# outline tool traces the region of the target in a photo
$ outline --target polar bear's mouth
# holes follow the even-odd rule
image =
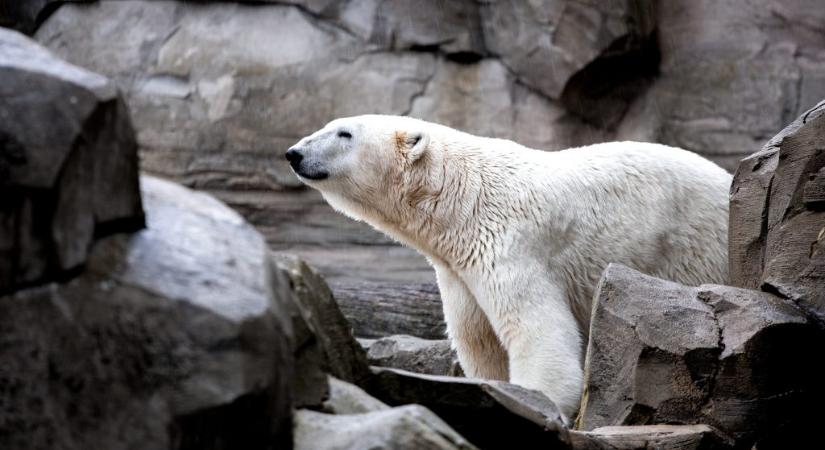
[[[327,172],[321,171],[311,173],[301,170],[296,172],[300,177],[305,178],[311,180],[322,180],[328,178],[329,174]]]

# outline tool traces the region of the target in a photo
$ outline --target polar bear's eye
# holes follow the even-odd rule
[[[337,135],[340,138],[351,139],[352,137],[351,133],[350,133],[346,131],[339,131]]]

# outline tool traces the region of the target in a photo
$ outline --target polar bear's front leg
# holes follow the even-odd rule
[[[510,382],[531,389],[541,391],[554,401],[569,423],[579,408],[583,376],[581,356],[582,336],[563,290],[551,283],[547,273],[532,273],[524,267],[519,267],[490,276],[486,282],[481,282],[482,290],[477,294],[489,315],[492,324],[504,345],[509,356]]]
[[[443,305],[448,334],[456,351],[461,366],[467,377],[502,380],[508,381],[508,356],[497,337],[488,319],[462,280],[455,275],[449,268],[434,264]]]

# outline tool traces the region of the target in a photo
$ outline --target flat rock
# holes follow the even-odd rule
[[[459,376],[463,374],[454,351],[452,350],[450,340],[446,339],[438,340],[428,340],[406,335],[395,335],[374,340],[358,339],[367,352],[367,357],[371,365],[395,368],[423,374],[455,376]]]
[[[818,362],[825,354],[821,349],[808,347],[805,343],[822,342],[823,332],[790,302],[767,293],[725,286],[709,285],[689,287],[647,276],[621,265],[611,264],[605,271],[597,289],[585,367],[585,390],[577,427],[586,430],[612,425],[679,424],[708,424],[739,445],[748,446],[775,433],[786,423],[798,422],[817,411],[816,400],[822,396],[821,378],[823,374]]]
[[[643,426],[624,426],[602,427],[589,432],[570,432],[570,448],[577,450],[624,450],[647,449],[672,450],[717,450],[733,448],[726,441],[719,436],[713,428],[706,425],[647,425]]]
[[[65,283],[28,288],[0,298],[0,360],[0,379],[6,387],[0,391],[0,448],[95,448],[267,448],[289,444],[293,359],[288,305],[292,293],[287,275],[270,269],[269,252],[262,237],[236,213],[213,198],[152,177],[141,178],[148,228],[132,234],[120,234],[97,241],[81,274]]]
[[[295,450],[393,449],[427,450],[454,449],[470,450],[476,448],[468,442],[430,411],[420,405],[409,405],[370,413],[347,415],[332,415],[306,410],[298,410],[295,415]]]
[[[511,448],[514,444],[521,448],[564,448],[562,443],[566,438],[566,431],[563,420],[554,403],[541,393],[504,382],[418,374],[396,369],[373,367],[374,377],[365,390],[388,405],[420,404],[431,410],[472,443],[480,448]]]
[[[95,239],[115,232],[136,230],[144,225],[138,185],[137,145],[127,110],[114,84],[102,76],[64,62],[33,41],[14,31],[0,29],[0,144],[0,286],[0,294],[22,286],[69,277],[85,263],[90,248]]]

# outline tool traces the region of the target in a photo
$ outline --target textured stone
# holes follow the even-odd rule
[[[511,448],[516,441],[520,448],[558,448],[567,438],[563,420],[555,404],[542,394],[506,382],[419,374],[396,369],[374,367],[374,376],[367,388],[369,393],[389,405],[398,405],[417,403],[430,409],[457,431],[475,445],[482,448]]]
[[[367,352],[367,357],[371,365],[401,369],[413,372],[435,375],[458,376],[463,374],[458,363],[456,354],[451,348],[450,340],[446,339],[438,340],[428,340],[406,335],[395,335],[373,340],[358,339]]]
[[[626,267],[612,264],[605,270],[595,297],[585,369],[585,392],[578,421],[579,428],[586,430],[604,426],[664,423],[679,424],[707,424],[736,440],[736,445],[749,447],[756,441],[770,436],[786,424],[803,421],[817,410],[823,390],[819,381],[823,375],[819,362],[825,352],[805,344],[823,341],[823,332],[792,304],[771,294],[725,286],[705,285],[695,288],[649,277]]]
[[[105,78],[59,60],[43,47],[14,31],[0,29],[0,135],[0,293],[8,292],[20,286],[65,278],[82,266],[95,239],[114,232],[138,229],[144,224],[138,187],[137,146],[127,111],[114,85]]]
[[[451,58],[466,62],[477,60],[486,53],[477,4],[460,0],[427,0],[412,2],[402,0],[378,1],[360,1],[358,7],[365,11],[365,4],[369,4],[369,11],[373,12],[369,36],[369,40],[383,48],[389,48],[397,50],[417,49],[422,50],[438,49]],[[350,14],[342,16],[346,19],[354,16]]]
[[[761,150],[745,159],[737,170],[731,190],[730,257],[731,281],[734,285],[773,292],[792,300],[821,320],[825,320],[825,211],[822,206],[823,176],[825,169],[825,101],[801,116],[776,136]]]
[[[27,288],[0,299],[0,383],[0,448],[14,448],[269,448],[289,444],[292,371],[291,327],[286,306],[292,295],[287,275],[272,269],[264,239],[239,215],[211,197],[149,176],[141,179],[148,228],[133,234],[120,234],[97,241],[81,274],[66,283]]]
[[[475,448],[434,414],[425,408],[417,405],[411,405],[385,410],[361,414],[347,415],[331,415],[305,410],[298,411],[295,416],[295,450],[391,449],[410,450],[425,449],[429,450],[454,449],[470,450]]]

